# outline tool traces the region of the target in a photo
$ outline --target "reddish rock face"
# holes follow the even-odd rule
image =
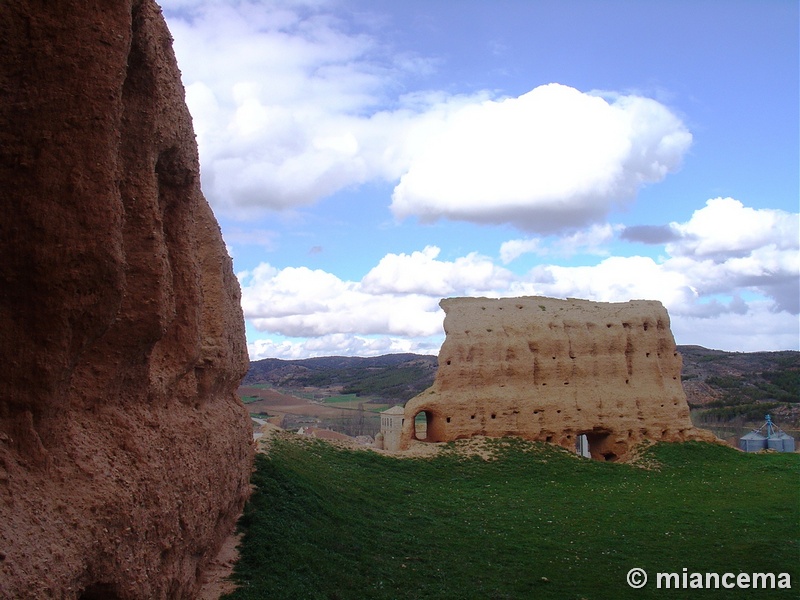
[[[573,299],[563,300],[541,297],[499,299],[457,298],[443,300],[446,338],[439,355],[439,366],[433,386],[407,403],[401,445],[407,447],[422,436],[415,426],[415,417],[424,412],[428,424],[424,439],[435,443],[480,435],[500,437],[508,435],[555,443],[574,450],[581,435],[592,457],[601,460],[624,459],[632,447],[644,440],[681,441],[690,439],[717,440],[710,432],[694,428],[689,417],[689,408],[680,382],[681,358],[676,349],[666,309],[657,301],[633,301],[625,303],[604,303]]]
[[[15,0],[0,8],[0,337],[0,598],[192,598],[198,576],[232,528],[247,495],[252,449],[250,420],[234,392],[248,365],[238,286],[216,222],[200,190],[196,142],[169,36],[158,6],[150,0],[98,2]]]

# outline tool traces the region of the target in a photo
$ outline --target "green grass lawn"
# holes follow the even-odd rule
[[[639,464],[649,468],[579,459],[557,448],[515,440],[488,440],[496,459],[468,458],[454,446],[432,459],[397,459],[371,452],[340,449],[320,441],[277,437],[268,456],[258,455],[253,480],[255,491],[240,522],[244,535],[235,577],[242,586],[227,599],[445,599],[788,598],[800,598],[800,454],[747,455],[725,447],[697,443],[656,445],[647,450]],[[690,572],[790,572],[791,590],[717,589],[668,590],[655,588],[655,572],[681,572],[684,567]],[[630,589],[626,583],[626,573],[635,566],[647,570],[651,580],[644,589]]]
[[[352,410],[357,410],[360,408],[368,412],[378,413],[383,411],[390,407],[390,404],[380,404],[369,402],[365,397],[359,397],[354,394],[346,394],[342,395],[331,396],[324,398],[324,403],[332,405],[338,408],[342,408]]]

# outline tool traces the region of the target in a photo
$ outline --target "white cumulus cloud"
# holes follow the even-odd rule
[[[598,301],[619,302],[634,299],[656,299],[669,309],[677,341],[739,351],[796,348],[798,344],[798,298],[800,294],[800,261],[798,257],[797,214],[745,207],[740,201],[710,201],[687,221],[669,225],[677,233],[665,247],[665,256],[657,260],[646,256],[609,256],[592,265],[572,266],[544,263],[520,275],[475,252],[446,261],[437,246],[428,246],[416,252],[385,255],[360,281],[347,281],[325,271],[298,267],[278,269],[266,264],[240,275],[245,316],[257,330],[282,339],[254,341],[250,352],[256,357],[271,353],[285,357],[333,354],[375,354],[400,351],[433,352],[442,339],[443,314],[437,304],[442,297],[465,296],[504,297],[526,295],[585,298]],[[590,247],[606,240],[620,228],[608,225],[573,234],[567,238]],[[714,221],[707,220],[708,210],[714,211]],[[731,232],[729,237],[719,235],[719,230]]]
[[[797,250],[800,246],[800,224],[799,215],[775,209],[756,209],[744,206],[741,201],[731,198],[715,198],[707,201],[706,206],[694,212],[690,220],[685,223],[671,223],[671,230],[679,236],[677,240],[667,245],[668,253],[677,256],[708,257],[718,256],[726,258],[746,256],[751,252],[760,248],[772,247],[778,250]]]
[[[608,255],[609,251],[605,246],[614,239],[615,233],[624,229],[621,225],[604,224],[594,224],[587,229],[579,230],[570,234],[561,235],[549,243],[545,238],[537,237],[510,240],[503,243],[500,248],[500,258],[505,265],[525,254],[532,253],[541,256],[553,255],[560,256],[572,256],[579,253],[601,255]]]
[[[374,334],[416,337],[434,335],[441,331],[441,316],[437,297],[414,293],[392,295],[366,292],[359,282],[345,281],[326,271],[291,267],[280,270],[263,263],[251,272],[239,274],[242,285],[242,305],[246,317],[256,329],[293,337],[316,337],[340,333],[369,335]]]
[[[169,0],[165,8],[198,137],[204,192],[216,210],[289,209],[313,203],[338,191],[372,181],[397,182],[390,207],[396,218],[415,216],[426,222],[442,218],[488,223],[509,223],[540,234],[597,223],[616,205],[629,201],[643,184],[659,181],[678,167],[692,136],[671,110],[653,100],[628,94],[602,97],[557,84],[541,86],[517,98],[496,98],[496,93],[481,91],[468,95],[410,88],[406,82],[433,68],[436,61],[386,46],[378,27],[336,11],[326,2],[236,2],[201,0]]]
[[[370,293],[382,294],[387,293],[403,294],[414,293],[440,297],[456,294],[478,294],[505,287],[512,277],[511,273],[497,266],[488,258],[475,253],[449,261],[438,260],[440,249],[434,246],[427,246],[423,250],[407,254],[387,254],[362,280],[362,289]]]
[[[795,315],[800,314],[800,214],[773,209],[754,209],[733,198],[715,198],[707,201],[706,206],[694,212],[689,222],[669,224],[678,238],[666,245],[666,251],[671,257],[665,264],[665,268],[682,273],[691,280],[701,296],[720,293],[739,288],[752,290],[773,299],[777,310],[783,310]]]
[[[600,221],[615,206],[633,198],[642,185],[662,180],[668,173],[677,169],[693,138],[679,118],[658,102],[638,96],[616,96],[612,101],[559,84],[543,85],[520,97],[486,101],[464,107],[450,116],[443,130],[431,138],[423,152],[413,157],[409,168],[394,191],[391,209],[400,218],[415,215],[425,222],[445,218],[483,223],[510,223],[527,230],[543,233],[584,226]]]

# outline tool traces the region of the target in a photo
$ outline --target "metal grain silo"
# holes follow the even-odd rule
[[[767,440],[767,448],[780,452],[794,452],[795,448],[795,439],[782,431],[772,434]]]
[[[739,445],[740,449],[746,452],[757,452],[767,448],[767,437],[757,431],[753,431],[740,438]]]

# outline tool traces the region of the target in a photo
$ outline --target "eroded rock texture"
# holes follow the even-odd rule
[[[239,289],[216,222],[200,190],[196,144],[168,32],[158,6],[150,0],[99,2],[15,0],[0,6],[0,316],[0,598],[192,598],[198,575],[232,528],[247,495],[252,446],[249,418],[234,392],[247,367]]]
[[[713,434],[693,427],[680,379],[681,358],[676,349],[666,309],[657,301],[633,301],[625,303],[603,303],[572,299],[564,300],[541,297],[525,297],[504,299],[458,298],[442,300],[446,338],[439,355],[439,365],[434,386],[406,403],[402,445],[406,448],[423,434],[415,429],[414,418],[424,412],[427,422],[426,441],[449,441],[479,435],[498,437],[509,435],[555,443],[574,450],[578,436],[586,435],[592,457],[611,461],[625,457],[633,446],[643,440],[683,441],[689,439],[715,440]]]

